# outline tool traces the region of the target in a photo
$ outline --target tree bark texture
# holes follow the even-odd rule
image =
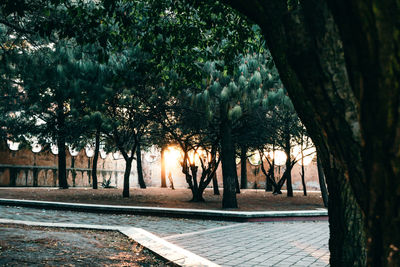
[[[95,147],[93,161],[92,171],[93,189],[98,189],[97,169],[97,165],[99,156],[100,140],[100,130],[98,129],[96,130],[95,139]]]
[[[362,125],[360,128],[360,103],[357,98],[357,91],[352,89],[346,66],[343,48],[337,25],[325,1],[301,1],[301,5],[296,5],[297,1],[292,1],[293,6],[288,6],[286,1],[271,0],[267,1],[235,1],[228,1],[234,7],[248,16],[260,25],[283,82],[300,117],[318,150],[325,170],[329,189],[330,240],[331,266],[364,266],[366,262],[365,250],[366,246],[364,230],[369,228],[367,220],[361,209],[367,202],[356,196],[368,196],[373,194],[364,187],[366,180],[367,164],[370,168],[373,161],[362,159],[363,152]],[[393,226],[399,215],[392,212],[386,221]],[[381,229],[378,233],[384,235],[385,230]],[[385,193],[392,196],[399,193]],[[399,248],[397,240],[393,245]],[[380,149],[381,155],[387,152]],[[395,235],[398,241],[398,229]]]
[[[221,147],[221,161],[222,165],[223,185],[223,195],[222,208],[237,208],[236,189],[236,179],[237,175],[236,172],[235,153],[234,144],[232,136],[232,128],[231,121],[227,118],[225,109],[221,108],[222,119],[220,127]],[[222,115],[225,114],[225,116]]]
[[[362,164],[366,174],[359,180],[349,178],[355,191],[357,199],[365,213],[367,232],[367,245],[368,249],[367,264],[373,266],[400,266],[400,152],[400,122],[399,118],[400,110],[400,85],[399,81],[400,73],[400,3],[396,1],[336,1],[329,0],[328,3],[338,27],[343,44],[350,84],[355,96],[359,109],[359,118],[361,137],[361,152]]]
[[[138,179],[139,185],[141,189],[145,189],[146,187],[146,186],[143,175],[142,161],[141,154],[141,147],[140,143],[137,143],[136,150],[136,155],[137,167]]]
[[[241,187],[239,188],[243,189],[247,189],[247,153],[247,149],[244,145],[243,147],[242,145],[240,153],[241,171],[241,184],[240,182]]]

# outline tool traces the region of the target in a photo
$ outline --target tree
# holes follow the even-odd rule
[[[80,86],[83,68],[87,69],[91,66],[86,66],[80,57],[80,48],[75,46],[74,40],[70,41],[60,40],[59,42],[40,46],[33,49],[19,50],[18,57],[14,58],[15,67],[17,75],[13,82],[18,85],[19,89],[13,97],[20,107],[20,111],[24,116],[16,116],[14,122],[20,125],[20,132],[13,131],[15,135],[28,135],[32,137],[38,138],[40,142],[52,142],[57,143],[58,149],[58,168],[59,186],[64,189],[68,188],[66,173],[66,142],[72,143],[72,136],[66,130],[70,129],[79,136],[81,126],[79,121],[78,123],[72,119],[74,113],[79,113],[79,106]]]
[[[205,72],[210,76],[204,86],[203,92],[197,94],[196,98],[200,99],[198,105],[205,105],[207,111],[212,117],[216,117],[219,122],[219,135],[221,139],[221,160],[224,179],[224,189],[223,208],[232,208],[237,207],[236,198],[236,187],[237,179],[235,157],[235,141],[233,133],[234,128],[241,118],[246,118],[249,113],[260,106],[267,104],[267,92],[273,83],[268,72],[269,65],[273,64],[267,54],[255,54],[249,55],[239,57],[238,63],[233,73],[229,75],[221,62],[206,62],[203,67]]]
[[[297,161],[297,159],[292,159],[292,153],[293,147],[298,141],[302,142],[301,136],[303,128],[291,102],[284,89],[280,87],[276,92],[274,91],[269,94],[269,104],[272,110],[267,115],[269,120],[267,123],[268,127],[274,126],[274,131],[271,140],[277,146],[283,149],[286,155],[285,172],[282,178],[286,179],[287,189],[287,196],[292,198],[293,192],[291,178],[291,171],[294,165]]]
[[[259,24],[262,29],[282,79],[304,124],[317,147],[325,172],[329,188],[330,240],[331,266],[357,265],[392,266],[399,265],[400,231],[397,226],[400,212],[396,203],[400,193],[392,188],[399,188],[398,159],[398,135],[394,134],[399,128],[398,119],[398,97],[400,90],[397,80],[400,70],[396,52],[400,42],[399,37],[394,33],[399,30],[394,18],[398,16],[399,8],[395,1],[371,2],[344,1],[306,2],[258,1],[254,0],[249,2],[229,1],[229,3]]]
[[[120,151],[125,160],[126,164],[124,178],[123,197],[129,197],[129,180],[133,159],[137,159],[138,172],[142,172],[141,165],[141,152],[140,147],[146,134],[148,122],[148,106],[139,99],[150,96],[146,90],[147,82],[151,77],[152,72],[148,71],[149,66],[148,61],[148,54],[143,52],[139,47],[132,47],[124,50],[120,53],[112,54],[109,59],[108,66],[111,70],[110,78],[104,86],[110,88],[106,102],[107,108],[105,112],[106,117],[103,126],[105,133],[112,142],[115,147]],[[138,173],[139,183],[143,189],[145,186],[142,173]]]
[[[247,48],[262,47],[258,27],[253,28],[240,14],[233,12],[227,12],[230,8],[220,4],[211,4],[201,8],[187,4],[183,1],[158,1],[153,5],[154,11],[152,19],[150,34],[145,38],[143,46],[155,56],[155,61],[161,63],[160,73],[165,73],[165,87],[176,95],[186,94],[199,99],[205,96],[206,87],[211,86],[209,77],[204,77],[204,72],[214,71],[215,64],[219,64],[220,79],[226,81],[227,74],[233,76],[234,70],[237,66],[237,56]],[[223,172],[224,186],[223,208],[237,208],[236,195],[236,184],[237,176],[235,171],[236,167],[234,156],[234,143],[232,142],[231,121],[228,117],[229,105],[215,105],[211,109],[214,114],[222,114],[219,127],[221,142],[221,159]],[[226,89],[223,93],[229,97]],[[222,24],[226,27],[217,27]]]

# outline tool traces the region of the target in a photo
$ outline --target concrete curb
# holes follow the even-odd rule
[[[31,200],[30,200],[8,199],[0,198],[0,205],[21,206],[27,207],[48,209],[67,210],[101,213],[108,213],[129,214],[172,217],[195,218],[244,222],[253,221],[270,221],[293,220],[327,220],[328,213],[326,209],[289,211],[232,211],[210,210],[171,208],[150,207],[132,206],[106,205],[56,202]]]
[[[58,223],[38,222],[18,220],[0,219],[0,224],[15,224],[31,226],[64,228],[83,229],[110,231],[118,231],[140,244],[166,260],[179,266],[191,267],[200,266],[219,267],[219,265],[214,263],[191,252],[177,246],[163,239],[158,237],[147,231],[141,228],[129,227],[123,227],[100,225],[80,224]]]

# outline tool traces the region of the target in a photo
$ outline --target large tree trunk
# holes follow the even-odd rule
[[[236,176],[237,178],[236,169],[234,145],[231,130],[231,121],[227,118],[225,109],[221,108],[221,123],[220,127],[221,147],[221,157],[223,180],[223,185],[224,189],[223,191],[223,195],[222,208],[237,208],[236,189]]]
[[[364,223],[364,219],[349,182],[346,180],[345,175],[341,167],[337,164],[334,161],[326,175],[329,188],[329,197],[328,206],[330,230],[332,234],[330,236],[329,244],[331,256],[330,261],[331,266],[365,266],[366,259]]]
[[[247,189],[247,153],[247,149],[245,146],[241,146],[240,156],[241,164],[241,189]]]
[[[100,130],[98,129],[96,130],[95,139],[95,148],[93,160],[92,173],[93,189],[98,189],[97,169],[97,165],[99,156],[100,140]]]
[[[129,195],[130,183],[129,181],[131,170],[133,158],[131,157],[129,158],[125,158],[126,165],[124,175],[123,193],[123,197],[126,198],[128,198],[130,194]]]
[[[320,161],[318,154],[317,155],[317,165],[319,182],[320,186],[321,194],[323,201],[325,207],[328,207],[328,191],[326,185],[325,178],[321,162]]]
[[[161,186],[162,188],[166,188],[167,186],[166,180],[165,165],[165,154],[166,146],[162,146],[161,151]]]
[[[146,187],[146,186],[143,175],[142,161],[141,154],[141,147],[140,143],[137,143],[136,150],[136,156],[137,166],[138,180],[140,188],[145,189]]]
[[[327,179],[329,190],[330,242],[331,257],[330,261],[332,266],[362,266],[366,265],[365,248],[364,221],[360,206],[364,206],[363,201],[356,202],[355,194],[368,196],[368,192],[356,184],[363,185],[365,180],[365,167],[369,168],[374,161],[362,161],[361,136],[357,101],[354,93],[350,86],[343,55],[342,43],[332,16],[328,9],[325,1],[314,0],[301,2],[302,6],[297,6],[298,1],[290,1],[292,6],[287,6],[287,1],[274,0],[268,1],[249,0],[245,2],[237,0],[228,2],[239,10],[246,14],[260,25],[283,82],[301,119],[320,153]],[[398,216],[391,212],[390,216],[383,216],[387,223],[396,230],[397,240],[399,236],[394,223]],[[385,231],[381,229],[375,232],[383,236]],[[376,193],[379,186],[371,187]],[[398,242],[392,239],[395,246],[399,247]],[[381,137],[376,140],[388,140]],[[387,192],[387,196],[395,194]],[[362,84],[360,80],[353,81]],[[350,186],[349,179],[354,187]],[[388,85],[386,91],[391,89]],[[371,155],[377,155],[374,151]]]
[[[365,171],[365,176],[358,179],[351,174],[349,178],[359,203],[364,211],[366,220],[368,246],[367,264],[373,266],[400,266],[400,152],[400,85],[399,81],[400,73],[400,5],[399,1],[334,1],[328,0],[329,4],[339,29],[344,49],[349,80],[359,108],[358,120],[361,131],[361,157],[362,161],[359,168]]]
[[[65,117],[63,113],[62,107],[60,108],[59,108],[57,116],[58,120],[57,127],[58,125],[57,147],[58,145],[58,173],[59,187],[62,189],[68,189],[67,177],[66,172],[66,142],[65,121]]]

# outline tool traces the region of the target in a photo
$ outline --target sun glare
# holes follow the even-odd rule
[[[275,150],[273,153],[272,150],[269,154],[270,158],[273,159],[274,159],[274,163],[279,166],[281,166],[285,164],[287,158],[286,153],[280,150]]]
[[[316,154],[316,150],[315,147],[313,147],[303,150],[303,154],[304,156],[302,161],[301,159],[302,155],[301,154],[301,148],[300,146],[296,146],[293,148],[293,152],[292,154],[296,159],[298,162],[298,164],[303,165],[305,166],[310,164]]]
[[[182,162],[182,151],[177,147],[173,146],[169,146],[166,150],[164,156],[165,154],[165,159],[166,165],[170,167],[179,166],[180,162],[181,160]]]

